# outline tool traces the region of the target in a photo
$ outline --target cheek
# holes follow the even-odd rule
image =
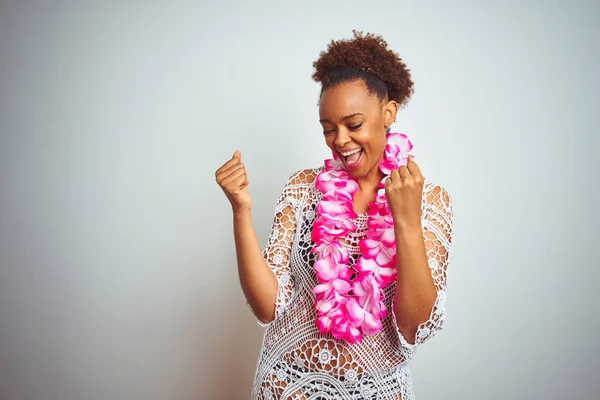
[[[335,151],[335,139],[331,136],[326,136],[325,139],[325,143],[326,145],[333,154]]]
[[[372,155],[378,155],[383,153],[387,144],[386,139],[385,133],[380,134],[374,134],[370,135],[367,145]]]
[[[384,153],[387,143],[385,135],[382,135],[382,136],[379,141],[378,151],[382,154]]]
[[[325,136],[325,142],[327,146],[331,149],[335,148],[334,147],[334,140],[335,140],[333,136],[331,135],[327,136]]]

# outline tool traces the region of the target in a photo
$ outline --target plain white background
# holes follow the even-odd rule
[[[416,93],[393,129],[410,135],[424,175],[449,190],[455,202],[455,254],[450,270],[446,329],[419,350],[412,366],[417,399],[598,399],[600,362],[597,240],[598,236],[598,141],[600,5],[591,1],[445,1],[167,2],[4,1],[0,7],[0,398],[10,400],[247,399],[263,332],[245,306],[237,278],[229,205],[214,180],[214,171],[239,148],[249,173],[255,228],[263,245],[268,235],[275,201],[288,176],[297,169],[319,166],[328,155],[318,121],[318,86],[311,80],[312,63],[332,38],[350,37],[352,28],[381,34],[412,70]]]

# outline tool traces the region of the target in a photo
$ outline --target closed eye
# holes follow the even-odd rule
[[[349,126],[348,128],[353,131],[357,130],[363,125],[362,121],[361,123],[353,126]]]

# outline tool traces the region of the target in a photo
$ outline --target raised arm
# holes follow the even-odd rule
[[[251,201],[248,191],[248,180],[244,165],[241,161],[241,153],[237,150],[231,159],[218,169],[215,174],[217,182],[224,192],[231,204],[233,213],[234,236],[240,282],[246,299],[251,309],[260,321],[267,322],[273,319],[275,298],[277,294],[277,280],[264,259],[252,224],[251,209]]]
[[[452,199],[446,190],[440,186],[426,185],[424,192],[424,206],[421,232],[417,233],[402,232],[397,234],[405,234],[402,247],[398,250],[405,253],[398,258],[403,261],[401,273],[405,278],[398,289],[397,298],[401,303],[395,302],[393,315],[397,324],[400,341],[403,347],[411,348],[424,342],[435,335],[437,331],[441,329],[446,315],[445,300],[447,277],[447,269],[452,254],[453,226],[453,214]],[[419,294],[431,284],[433,291],[431,300],[422,300]],[[417,273],[416,268],[421,264],[415,260],[420,260],[419,253],[424,250],[424,256],[422,273]],[[420,279],[429,280],[429,284],[424,282],[418,286]],[[428,269],[427,275],[423,272]],[[424,277],[428,275],[429,279]]]
[[[293,205],[296,191],[293,187],[294,177],[290,179],[278,201],[273,225],[268,245],[265,250],[261,251],[253,225],[251,213],[251,200],[247,190],[248,180],[244,165],[241,161],[241,154],[237,153],[216,172],[216,179],[232,204],[234,235],[240,283],[248,305],[259,321],[263,326],[274,320],[281,312],[291,296],[293,284],[289,267],[289,259],[295,227],[295,211]]]

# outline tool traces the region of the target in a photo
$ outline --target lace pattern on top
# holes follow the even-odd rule
[[[266,324],[258,322],[265,330],[252,391],[252,399],[398,399],[409,400],[414,398],[408,364],[413,356],[415,348],[435,335],[442,327],[446,315],[445,302],[447,267],[452,257],[452,231],[453,211],[451,198],[446,190],[426,180],[424,185],[421,218],[429,266],[437,289],[437,297],[428,319],[419,326],[414,344],[409,343],[399,331],[393,312],[394,282],[383,289],[388,315],[382,320],[383,330],[375,336],[364,336],[362,341],[351,345],[328,334],[323,336],[315,325],[314,296],[312,290],[318,281],[313,269],[315,255],[310,252],[314,245],[311,239],[312,225],[316,217],[316,206],[323,195],[314,187],[314,179],[322,168],[297,171],[290,177],[277,202],[272,229],[263,255],[277,279],[278,285],[274,320]],[[354,221],[359,229],[344,246],[351,254],[349,265],[353,266],[361,252],[357,244],[366,231],[367,214],[360,214]]]

